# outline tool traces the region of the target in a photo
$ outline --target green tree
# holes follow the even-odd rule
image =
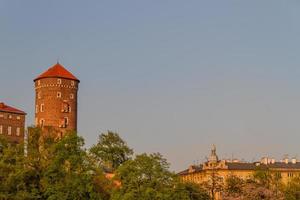
[[[150,155],[145,154],[137,155],[135,159],[127,161],[117,169],[115,179],[121,182],[121,186],[113,191],[111,200],[192,200],[190,199],[199,200],[207,200],[204,191],[192,185],[180,183],[178,177],[173,173],[169,172],[169,165],[166,159],[164,159],[159,153],[149,154]]]
[[[101,199],[101,195],[97,192],[95,187],[93,183],[94,177],[97,173],[97,171],[94,167],[89,161],[86,152],[83,148],[84,142],[82,138],[77,136],[76,133],[67,133],[66,136],[52,146],[50,150],[51,154],[51,160],[48,165],[44,170],[44,175],[41,181],[43,185],[43,197],[50,200],[55,199],[61,200],[74,199]]]
[[[109,131],[106,133],[102,133],[99,137],[98,143],[91,147],[90,152],[97,162],[113,170],[117,169],[121,164],[130,159],[133,154],[133,150],[129,148],[125,141],[120,137],[118,133],[114,133],[114,132]]]
[[[93,199],[108,200],[110,196],[109,186],[110,182],[105,177],[102,171],[97,168],[90,160],[83,146],[84,142],[82,138],[71,132],[57,142],[52,138],[42,137],[42,129],[31,127],[29,130],[29,137],[26,152],[26,156],[24,156],[24,148],[23,144],[15,145],[11,145],[0,138],[0,199],[19,200],[24,199],[28,200],[35,199],[48,199],[69,200],[78,199],[82,200],[87,199]]]
[[[227,177],[225,187],[225,192],[229,195],[234,196],[238,196],[242,193],[243,187],[245,183],[245,181],[237,176],[233,175],[231,175]]]
[[[151,155],[144,154],[135,156],[137,157],[133,160],[129,160],[119,167],[116,173],[116,179],[122,183],[122,186],[114,192],[112,200],[122,199],[126,200],[141,199],[155,199],[164,198],[164,196],[168,195],[166,191],[173,186],[173,174],[168,171],[169,165],[165,159],[159,154],[149,154]]]
[[[175,188],[175,193],[174,191],[171,199],[185,200],[183,199],[190,200],[209,200],[211,199],[209,193],[203,188],[198,184],[193,183],[189,182],[183,182],[185,183],[179,182]]]
[[[224,185],[223,178],[220,176],[219,175],[215,169],[213,167],[213,169],[209,171],[208,178],[208,180],[203,183],[204,186],[210,194],[212,199],[215,200],[216,198],[217,193],[221,194],[220,193],[224,190]]]
[[[272,176],[270,170],[268,168],[258,167],[255,171],[253,175],[254,181],[258,184],[265,187],[270,188],[271,186],[272,180]]]
[[[295,177],[291,180],[289,181],[285,187],[284,194],[285,192],[285,198],[288,200],[296,200],[300,199],[300,176],[297,176]]]

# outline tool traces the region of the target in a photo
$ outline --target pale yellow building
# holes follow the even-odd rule
[[[290,160],[286,158],[280,161],[281,162],[276,162],[275,159],[263,158],[258,162],[242,162],[238,160],[219,160],[219,159],[216,153],[216,148],[217,147],[213,146],[210,156],[207,162],[199,165],[192,165],[187,169],[178,173],[182,181],[187,182],[191,182],[203,185],[209,183],[207,182],[212,181],[212,177],[217,177],[219,182],[226,184],[226,178],[232,175],[236,176],[245,180],[252,178],[254,173],[258,169],[265,169],[279,177],[281,181],[285,184],[294,177],[300,174],[300,163],[294,158]],[[221,199],[221,194],[217,192],[215,199]]]

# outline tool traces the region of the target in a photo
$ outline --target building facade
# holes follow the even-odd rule
[[[3,103],[0,103],[0,136],[2,136],[6,138],[9,142],[16,143],[20,143],[24,141],[25,125],[25,118],[26,114],[25,112],[15,108],[7,105]]]
[[[51,134],[55,134],[54,137],[61,137],[69,131],[77,131],[77,122],[78,92],[79,80],[70,72],[61,65],[62,64],[57,63],[46,71],[34,79],[35,89],[35,122],[36,126],[41,127],[46,130],[52,129]],[[46,133],[48,131],[43,131]]]
[[[195,183],[201,185],[205,184],[217,177],[220,182],[224,185],[226,184],[226,179],[231,176],[235,176],[245,180],[251,179],[256,171],[260,169],[267,170],[272,174],[280,178],[280,180],[283,184],[287,184],[292,178],[300,175],[300,163],[294,158],[290,160],[286,158],[278,162],[275,161],[275,159],[263,158],[258,162],[242,162],[238,160],[219,160],[217,155],[215,146],[211,149],[211,154],[207,162],[203,163],[199,165],[192,165],[187,169],[178,173],[182,181]],[[216,192],[214,199],[222,199],[222,193]]]

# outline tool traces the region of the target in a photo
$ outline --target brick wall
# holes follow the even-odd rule
[[[0,111],[0,135],[3,136],[12,142],[16,142],[18,143],[24,141],[25,123],[25,116],[24,114],[20,114],[14,113],[4,112]],[[11,131],[10,136],[8,130],[10,126],[11,127]],[[17,130],[19,128],[19,133],[18,135]]]
[[[59,132],[60,136],[63,136],[67,131],[72,130],[77,131],[77,98],[78,88],[79,82],[74,80],[59,78],[43,78],[35,81],[35,90],[36,94],[35,101],[35,122],[36,126],[53,127]]]

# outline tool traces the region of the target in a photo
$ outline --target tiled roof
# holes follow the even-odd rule
[[[289,170],[291,169],[296,170],[300,170],[300,162],[294,163],[289,162],[289,163],[280,162],[276,162],[272,164],[271,163],[266,165],[267,164],[255,163],[242,163],[226,162],[227,169],[230,170],[255,170],[259,168],[266,169],[271,169],[269,170],[275,169],[279,170],[277,169],[285,170],[285,169]],[[193,167],[193,171],[191,173],[190,169],[187,169],[178,173],[178,175],[186,175],[188,174],[200,172],[202,169],[202,165],[198,166],[191,166]]]
[[[176,174],[181,175],[186,175],[192,173],[196,173],[202,171],[203,167],[203,165],[201,165],[195,166],[197,165],[194,165],[190,166],[190,168],[185,170],[178,173]],[[192,172],[190,171],[191,169],[192,167]]]
[[[39,79],[46,78],[62,78],[74,80],[79,81],[73,74],[66,69],[59,63],[56,64],[48,69],[48,70],[40,75],[36,78],[33,80],[35,81]]]
[[[178,173],[176,174],[179,175],[185,175],[189,174],[189,169],[187,169]]]
[[[287,164],[283,162],[276,162],[272,164],[269,164],[267,165],[269,169],[300,169],[300,162],[294,163],[290,163],[292,162],[287,163]]]
[[[253,163],[241,163],[227,162],[226,165],[227,167],[228,165],[228,169],[231,170],[254,170],[256,167],[257,166]]]
[[[27,114],[25,112],[15,108],[7,105],[1,102],[0,103],[0,111],[3,112],[15,113],[20,114],[25,114],[23,115]]]

